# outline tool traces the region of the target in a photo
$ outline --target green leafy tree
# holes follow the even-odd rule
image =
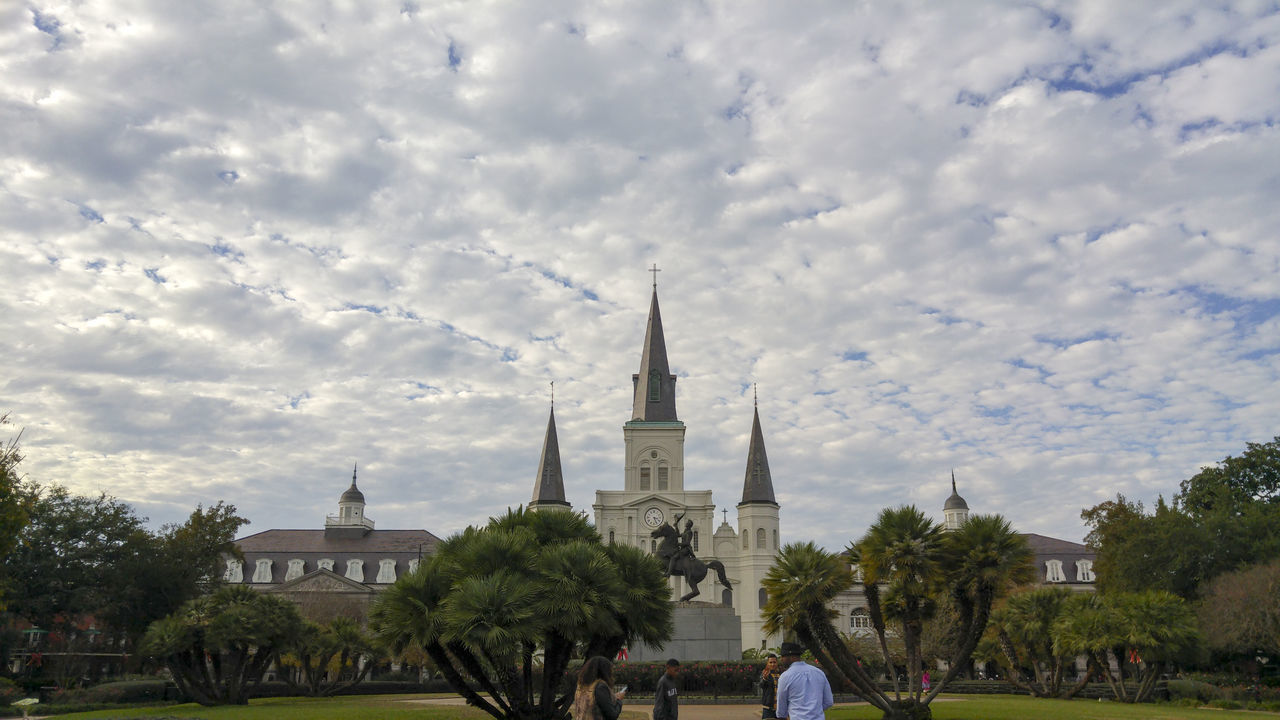
[[[223,554],[239,556],[240,552],[233,542],[239,528],[249,521],[237,514],[235,506],[219,502],[207,508],[199,504],[184,523],[165,525],[159,532],[140,539],[133,547],[138,551],[122,556],[114,571],[125,580],[102,611],[103,619],[113,627],[125,632],[132,640],[138,639],[154,621],[166,616],[188,601],[210,593],[222,584]]]
[[[284,674],[287,683],[305,695],[315,697],[329,696],[353,687],[365,679],[374,665],[372,660],[376,653],[371,640],[362,629],[356,620],[346,617],[337,617],[322,625],[306,620],[298,636],[280,657],[280,665],[293,670]]]
[[[1055,652],[1053,629],[1068,606],[1073,593],[1065,588],[1052,587],[1035,589],[1011,596],[1003,607],[994,613],[988,635],[992,640],[990,650],[983,654],[1004,666],[1006,679],[1016,687],[1038,697],[1073,698],[1088,683],[1089,673],[1085,673],[1076,683],[1064,688],[1065,671],[1074,660],[1076,654]],[[1030,675],[1030,682],[1023,678],[1024,670]]]
[[[572,689],[564,677],[571,656],[614,656],[624,645],[641,642],[659,646],[672,632],[669,589],[659,562],[637,547],[602,544],[599,535],[582,516],[567,512],[531,512],[519,508],[491,521],[483,528],[470,527],[438,544],[434,555],[415,572],[403,576],[376,600],[370,611],[370,626],[379,640],[395,654],[415,645],[425,651],[451,685],[470,703],[497,718],[562,719],[572,701]],[[544,674],[535,683],[533,668],[540,655]]]
[[[887,718],[929,718],[929,703],[966,666],[989,620],[992,603],[1016,584],[1031,578],[1030,551],[1021,537],[999,516],[972,516],[960,530],[948,534],[912,506],[885,509],[865,535],[844,557],[829,553],[810,543],[786,545],[763,582],[770,598],[763,611],[766,633],[792,633],[806,645],[825,669],[842,677]],[[848,562],[857,565],[869,615],[887,667],[893,665],[888,636],[890,624],[902,640],[909,673],[905,694],[895,681],[892,695],[881,689],[832,624],[831,599],[855,583]],[[954,654],[949,659],[951,668],[926,695],[920,685],[923,625],[934,613],[941,597],[954,603],[957,624]]]
[[[202,705],[247,705],[249,689],[259,681],[279,652],[296,642],[303,630],[303,622],[292,602],[275,595],[265,594],[243,585],[228,585],[209,595],[188,602],[177,612],[152,624],[144,637],[142,650],[164,663],[183,692]]]
[[[1098,588],[1104,592],[1134,592],[1144,590],[1167,590],[1189,600],[1198,596],[1204,584],[1221,574],[1254,563],[1280,557],[1280,438],[1264,444],[1249,443],[1242,457],[1229,457],[1184,481],[1170,504],[1160,499],[1149,514],[1140,502],[1131,501],[1121,496],[1082,511],[1082,518],[1090,528],[1085,543],[1098,554],[1094,565]]]
[[[42,628],[67,635],[83,617],[101,612],[125,593],[131,578],[122,571],[128,559],[149,553],[151,537],[129,505],[103,494],[93,497],[78,496],[59,486],[41,487],[30,484],[26,489],[30,503],[29,522],[19,534],[18,545],[5,560],[5,574],[10,580],[9,606],[12,613]]]
[[[1194,646],[1197,639],[1195,617],[1191,607],[1184,599],[1166,591],[1145,591],[1138,593],[1116,593],[1108,595],[1079,594],[1068,599],[1060,616],[1054,625],[1054,652],[1063,655],[1083,654],[1088,657],[1091,673],[1106,680],[1117,700],[1124,702],[1142,702],[1149,698],[1157,680],[1171,662]],[[1126,667],[1137,686],[1132,692],[1124,681]]]
[[[30,498],[23,490],[18,467],[22,460],[19,443],[21,432],[0,445],[0,560],[4,560],[6,564],[10,554],[18,545],[21,532],[28,522]],[[0,611],[5,610],[5,590],[7,578],[0,576]],[[0,415],[0,426],[9,424],[8,414]]]

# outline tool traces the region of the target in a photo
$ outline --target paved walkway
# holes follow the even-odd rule
[[[682,720],[760,720],[761,708],[759,704],[739,705],[686,704],[680,705],[680,715]],[[624,702],[622,718],[651,718],[651,702]],[[407,702],[436,705],[462,705],[466,702],[459,696],[405,700]],[[867,703],[837,703],[836,707],[843,706],[863,705]]]

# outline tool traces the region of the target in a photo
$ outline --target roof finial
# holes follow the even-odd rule
[[[951,477],[953,490],[953,494],[958,494],[956,487],[956,481],[954,471],[952,468],[951,473]]]
[[[649,270],[653,275],[653,288],[656,293],[656,279],[657,273],[662,271],[656,266],[656,263],[654,263]]]
[[[550,383],[550,398],[551,408],[554,409],[554,379]]]
[[[354,486],[356,483],[357,474],[358,466],[358,462],[353,465],[353,473],[352,482]]]
[[[758,384],[753,382],[753,406],[758,408]]]

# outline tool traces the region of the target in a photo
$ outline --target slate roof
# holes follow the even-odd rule
[[[566,501],[554,414],[554,408],[550,413],[533,493],[531,506],[546,505],[559,505],[568,507],[570,504]]]
[[[262,554],[293,553],[333,553],[412,552],[416,557],[420,545],[424,546],[422,551],[424,556],[432,551],[440,539],[426,530],[372,530],[362,537],[346,538],[326,537],[323,529],[271,529],[241,538],[235,541],[243,552]]]
[[[675,388],[676,376],[671,374],[666,353],[665,342],[658,301],[655,287],[652,296],[639,373],[633,376],[634,394],[632,420],[647,422],[678,422],[675,400]],[[649,377],[655,373],[660,382],[660,392],[657,401],[649,401]]]
[[[755,408],[747,460],[742,497],[739,505],[754,503],[765,503],[777,506],[759,417],[758,408]]]
[[[1034,563],[1041,583],[1047,583],[1047,568],[1046,563],[1050,560],[1059,560],[1062,564],[1062,568],[1065,581],[1051,584],[1058,585],[1094,585],[1090,582],[1077,580],[1077,572],[1076,561],[1081,560],[1096,561],[1096,553],[1083,544],[1032,533],[1020,533],[1027,541],[1035,557]]]
[[[333,559],[335,572],[344,573],[348,560],[357,559],[364,561],[365,584],[372,584],[377,575],[380,560],[394,559],[397,577],[408,571],[410,561],[431,555],[440,539],[426,530],[373,530],[362,536],[352,537],[326,537],[325,530],[305,530],[271,529],[235,540],[244,555],[243,582],[250,584],[258,559],[272,559],[272,584],[283,583],[290,559],[304,560],[304,573],[316,571],[319,559]]]

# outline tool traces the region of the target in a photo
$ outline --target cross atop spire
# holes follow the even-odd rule
[[[554,379],[550,383],[550,404],[553,411],[554,408],[554,397],[555,399],[554,390]]]
[[[758,407],[758,384],[753,382],[753,407]]]
[[[777,506],[773,488],[770,470],[757,407],[754,411],[742,497],[739,506],[747,504],[762,503]]]
[[[655,262],[648,271],[653,274],[653,288],[656,292],[656,281],[657,273],[662,271],[656,266]]]
[[[649,422],[678,422],[675,400],[675,388],[676,376],[670,372],[661,317],[656,290],[656,282],[652,294],[639,373],[633,375],[633,387],[634,391],[632,421]],[[650,272],[659,272],[655,265]]]
[[[353,486],[356,484],[358,464],[358,462],[353,465],[353,473],[352,482]]]
[[[570,507],[565,495],[556,427],[553,407],[549,415],[542,452],[539,463],[532,499],[529,505],[531,509],[548,506]]]

